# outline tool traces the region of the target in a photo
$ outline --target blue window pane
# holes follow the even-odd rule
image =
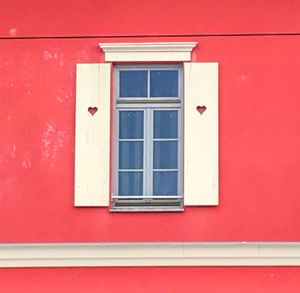
[[[147,71],[141,70],[131,70],[127,71],[120,71],[120,97],[147,97]]]
[[[154,138],[177,138],[178,136],[178,111],[171,110],[173,111],[154,111]]]
[[[143,138],[144,120],[144,115],[143,111],[120,111],[119,114],[119,133],[120,131],[119,138],[122,139],[130,139]]]
[[[143,193],[143,172],[119,172],[119,185],[118,187],[120,196],[124,195],[142,195]]]
[[[163,171],[159,172],[155,171],[153,175],[153,194],[156,195],[178,195],[178,191],[177,182],[178,182],[177,177],[177,172],[175,171],[166,171],[168,172]]]
[[[178,71],[176,70],[151,70],[150,73],[150,96],[153,97],[178,97]]]
[[[119,142],[119,169],[143,169],[143,142],[137,141],[123,141]]]
[[[154,144],[154,169],[176,169],[177,167],[177,141],[155,141]]]

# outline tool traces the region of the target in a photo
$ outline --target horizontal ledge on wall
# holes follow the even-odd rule
[[[100,48],[104,51],[105,55],[105,61],[114,62],[134,62],[161,61],[165,62],[170,61],[191,61],[191,52],[198,42],[154,42],[152,43],[99,43]]]
[[[196,243],[182,242],[180,243],[58,243],[40,244],[36,243],[26,244],[0,244],[0,267],[93,267],[164,266],[300,266],[300,242],[202,242]]]

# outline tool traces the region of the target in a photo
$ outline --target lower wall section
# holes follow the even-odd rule
[[[299,293],[300,281],[300,267],[208,267],[163,268],[151,267],[146,268],[32,268],[0,269],[0,292],[11,293],[46,293],[50,292],[75,293],[105,292],[114,293],[126,292],[135,293],[162,292],[167,293],[186,292],[191,293],[198,292],[213,293],[228,292],[233,293],[237,292],[250,293],[270,292],[274,293],[279,292]]]

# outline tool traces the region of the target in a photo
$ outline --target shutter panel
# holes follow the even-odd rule
[[[109,206],[109,186],[110,158],[110,88],[111,64],[77,64],[76,89],[76,124],[75,147],[75,206]],[[97,112],[92,115],[88,110],[95,111],[96,106]]]
[[[184,66],[184,205],[218,205],[218,162],[218,67],[218,63],[185,63]],[[204,110],[203,106],[207,107],[202,114],[199,112]]]

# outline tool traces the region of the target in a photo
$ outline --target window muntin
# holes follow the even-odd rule
[[[180,65],[164,66],[115,66],[115,102],[116,106],[115,117],[115,162],[113,208],[117,210],[153,210],[166,209],[177,210],[182,209],[182,109],[182,70]],[[142,85],[137,85],[132,82],[134,76],[135,82],[141,81]],[[147,89],[147,96],[144,95],[144,89]],[[145,84],[145,75],[147,75],[147,81]],[[123,78],[128,74],[129,78]],[[137,76],[140,72],[142,77]],[[139,97],[137,92],[142,93]],[[143,88],[143,90],[135,90]]]

